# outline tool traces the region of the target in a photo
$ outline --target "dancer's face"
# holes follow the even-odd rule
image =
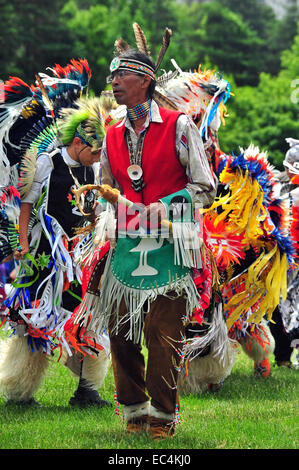
[[[130,108],[142,103],[147,100],[147,90],[149,86],[151,80],[149,76],[136,74],[136,73],[124,70],[113,72],[112,77],[112,87],[114,96],[116,100],[119,105],[125,105]]]
[[[72,144],[68,149],[70,155],[75,161],[79,162],[84,166],[92,166],[94,163],[99,162],[101,152],[92,150],[92,147],[86,145],[79,137],[75,137]]]

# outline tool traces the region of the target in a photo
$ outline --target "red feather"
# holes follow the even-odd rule
[[[223,221],[220,221],[216,227],[215,222],[216,214],[206,214],[203,218],[204,237],[207,241],[207,245],[210,247],[215,258],[218,269],[222,271],[228,268],[233,263],[240,264],[240,259],[244,259],[245,255],[242,243],[243,235],[238,235],[232,232],[228,231],[227,227]]]

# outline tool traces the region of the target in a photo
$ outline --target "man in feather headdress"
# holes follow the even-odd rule
[[[150,438],[162,438],[173,434],[178,408],[177,380],[183,356],[185,317],[191,314],[198,300],[195,284],[190,273],[192,267],[200,265],[200,243],[194,228],[193,205],[210,206],[215,196],[215,187],[199,133],[187,116],[182,113],[159,106],[154,98],[157,66],[146,51],[128,49],[113,59],[110,66],[112,88],[117,104],[126,106],[126,114],[122,121],[108,129],[101,156],[101,183],[118,188],[123,195],[135,204],[135,209],[128,211],[119,203],[117,217],[117,239],[115,248],[111,250],[102,276],[100,294],[85,297],[85,313],[90,300],[97,312],[93,318],[99,329],[109,322],[110,338],[117,399],[124,407],[124,415],[128,432],[140,432],[149,427]],[[147,370],[141,349],[142,331],[148,350]],[[162,224],[163,219],[170,221],[171,231]],[[182,206],[184,215],[174,207]]]
[[[30,147],[28,155],[32,152],[36,159],[34,167],[26,166],[26,158],[23,162],[21,174],[21,206],[19,218],[19,245],[14,252],[14,258],[20,262],[20,268],[13,288],[6,299],[9,310],[7,320],[16,333],[4,343],[0,366],[0,392],[11,402],[19,404],[36,404],[33,396],[39,387],[49,363],[48,357],[57,346],[64,346],[67,352],[66,366],[79,377],[79,385],[73,397],[69,401],[70,405],[85,406],[89,405],[106,406],[111,404],[100,397],[97,388],[102,384],[107,372],[109,360],[104,348],[93,348],[94,358],[71,351],[73,344],[67,344],[64,334],[64,325],[80,302],[82,294],[82,272],[74,261],[76,246],[78,239],[76,228],[85,222],[76,205],[71,188],[98,181],[100,151],[105,132],[98,99],[89,100],[81,98],[70,108],[60,109],[57,125],[57,143],[51,151],[40,152],[36,155]],[[92,194],[85,196],[85,203],[93,207]],[[45,131],[38,141],[43,141],[48,135]]]

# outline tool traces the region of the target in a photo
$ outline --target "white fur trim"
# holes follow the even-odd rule
[[[210,345],[213,353],[213,357],[221,363],[224,367],[225,356],[229,341],[227,329],[225,321],[223,317],[223,311],[222,304],[220,303],[215,306],[212,322],[208,326],[206,333],[204,335],[196,337],[186,341],[185,352],[185,357],[192,360],[202,352],[206,348]]]
[[[147,401],[142,403],[132,405],[124,406],[123,410],[124,418],[126,421],[143,416],[149,415],[150,405],[150,403],[151,402]]]
[[[43,379],[49,363],[47,355],[42,352],[42,350],[32,352],[27,343],[27,337],[14,336],[1,343],[0,362],[0,391],[2,395],[11,400],[16,401],[28,401],[38,389]]]
[[[83,378],[87,381],[90,388],[97,390],[103,383],[106,377],[109,367],[110,363],[110,359],[106,354],[104,350],[99,352],[98,356],[91,357],[87,356],[82,359],[82,354],[76,353],[71,356],[64,350],[63,351],[61,362],[76,376],[79,377],[81,372]]]
[[[85,357],[83,361],[82,374],[82,378],[86,379],[90,387],[96,390],[102,385],[106,377],[110,362],[109,359],[104,351],[100,351],[96,357],[88,357],[90,356]]]
[[[198,356],[191,360],[188,369],[188,374],[185,378],[182,373],[178,381],[178,388],[179,394],[186,395],[191,394],[195,395],[205,390],[209,384],[218,384],[225,380],[230,374],[235,362],[235,355],[233,341],[229,341],[225,352],[224,361],[220,361],[213,351],[209,354],[202,357]]]
[[[171,422],[174,420],[175,414],[173,413],[168,414],[161,411],[157,409],[152,405],[150,405],[149,415],[156,418],[170,422]]]

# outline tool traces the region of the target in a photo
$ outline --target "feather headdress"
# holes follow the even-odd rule
[[[133,23],[133,30],[135,35],[136,43],[138,50],[144,54],[150,57],[151,57],[151,54],[150,49],[148,45],[146,37],[143,31],[139,25],[137,22]]]
[[[134,22],[133,25],[133,31],[135,36],[136,46],[138,50],[152,59],[150,48],[145,34],[144,32],[138,23]],[[166,27],[163,35],[161,47],[155,62],[154,71],[156,75],[170,44],[170,40],[172,35],[172,30]],[[158,90],[155,90],[154,94],[154,98],[158,103],[160,105],[166,108],[176,110],[178,109],[176,104]],[[116,40],[114,45],[115,47],[116,55],[120,55],[127,50],[131,48],[129,44],[121,38]]]
[[[151,52],[145,34],[138,23],[134,22],[133,25],[133,29],[138,50],[151,58]],[[162,44],[155,63],[155,72],[157,73],[170,44],[172,34],[172,30],[166,26],[162,39]],[[118,45],[118,50],[121,43],[124,47],[124,45],[121,39],[115,42],[121,41]],[[122,47],[123,50],[127,49],[126,44],[125,49]]]
[[[170,44],[170,40],[172,35],[172,30],[168,28],[165,28],[165,31],[162,40],[162,45],[156,61],[155,66],[156,71],[158,70],[161,64]]]
[[[82,98],[76,101],[76,108],[66,108],[61,110],[60,113],[61,118],[57,122],[58,130],[58,134],[63,144],[66,145],[70,143],[77,133],[96,151],[101,149],[105,133],[104,121],[102,115],[102,111],[99,98],[88,99]]]
[[[3,172],[2,184],[6,185],[8,170],[9,166],[19,163],[24,151],[28,148],[32,140],[32,135],[29,139],[29,145],[26,144],[26,134],[31,131],[35,123],[38,127],[38,132],[45,128],[45,124],[39,121],[45,117],[57,117],[61,107],[70,107],[88,85],[91,73],[86,59],[72,60],[64,68],[57,64],[51,69],[53,76],[40,73],[36,76],[36,83],[30,86],[18,77],[11,77],[6,82],[1,85],[0,92],[0,176]],[[22,146],[20,144],[24,138]]]
[[[115,50],[118,55],[124,52],[129,49],[130,49],[130,47],[126,41],[122,38],[120,38],[116,40],[114,44]]]
[[[132,26],[135,38],[137,50],[151,58],[152,58],[151,50],[144,32],[138,23],[134,22]],[[157,72],[161,64],[170,44],[170,40],[172,35],[172,30],[166,27],[162,39],[162,44],[155,63],[155,72]],[[116,54],[119,55],[131,48],[129,44],[122,38],[118,38],[114,43]]]
[[[210,70],[201,70],[200,66],[193,72],[186,72],[182,71],[174,59],[171,60],[176,72],[168,72],[157,79],[157,92],[166,97],[180,110],[189,116],[198,125],[202,136],[206,135],[209,127],[218,112],[223,125],[225,122],[224,118],[226,111],[225,103],[230,96],[230,84],[218,74]]]

